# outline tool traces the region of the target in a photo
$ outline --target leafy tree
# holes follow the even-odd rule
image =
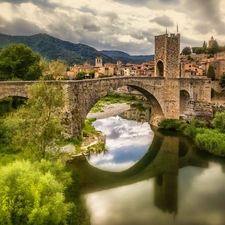
[[[223,89],[225,86],[225,73],[223,73],[219,82],[220,85]]]
[[[182,51],[183,56],[184,55],[188,55],[191,54],[191,48],[189,47],[185,47]]]
[[[38,54],[34,54],[31,49],[23,44],[13,44],[6,48],[2,49],[0,53],[0,80],[10,80],[14,79],[27,80],[38,80],[41,75],[41,70],[39,64],[40,59],[40,55]]]
[[[66,76],[67,65],[61,60],[56,60],[58,61],[51,61],[49,64],[49,74],[55,78],[56,79],[60,79]]]
[[[191,61],[195,61],[194,60],[189,54],[187,58],[187,59]]]
[[[64,193],[68,185],[72,182],[70,174],[64,170],[63,165],[58,161],[52,163],[42,160],[41,162],[32,164],[28,161],[16,161],[5,166],[0,166],[0,224],[9,225],[31,224],[35,225],[44,224],[67,224],[67,220],[75,204],[70,203],[66,203]]]
[[[78,72],[77,77],[76,75],[76,80],[80,80],[85,78],[84,77],[86,73],[84,72]]]
[[[26,103],[16,112],[10,116],[5,119],[5,124],[11,132],[13,139],[12,141],[18,149],[20,149],[26,152],[28,156],[34,157],[40,161],[41,159],[50,157],[52,152],[56,152],[58,150],[55,144],[56,139],[63,133],[62,116],[63,115],[62,111],[65,103],[65,99],[64,92],[61,85],[58,83],[50,83],[42,82],[40,83],[35,83],[31,86],[27,87],[28,91],[28,99]]]
[[[215,80],[215,71],[213,67],[213,66],[210,65],[207,72],[207,77],[213,79],[211,80]]]
[[[95,74],[95,71],[91,71],[89,74],[91,78],[94,78]]]
[[[40,68],[42,72],[43,77],[44,76],[49,74],[49,63],[47,59],[42,57],[41,58],[39,64]]]
[[[195,52],[193,53],[200,54],[205,53],[205,49],[202,47],[197,47],[196,49],[195,47]]]

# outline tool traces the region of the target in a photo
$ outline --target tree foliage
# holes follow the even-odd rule
[[[38,54],[34,54],[31,49],[23,44],[13,44],[6,48],[1,50],[0,55],[0,80],[10,80],[14,79],[25,80],[38,80],[41,75],[41,70],[39,64],[40,59],[40,55]]]
[[[207,77],[213,79],[211,80],[215,80],[215,71],[213,67],[213,66],[210,65],[207,72]]]
[[[12,133],[12,140],[14,144],[17,148],[22,150],[26,152],[29,156],[35,156],[36,159],[40,160],[43,158],[47,158],[53,154],[50,153],[57,151],[57,146],[56,148],[55,142],[63,132],[63,126],[61,122],[62,120],[63,113],[62,113],[65,102],[64,92],[60,83],[51,83],[41,82],[39,83],[35,83],[31,86],[27,87],[28,93],[28,100],[18,111],[14,113],[10,116],[5,119],[5,124]]]
[[[64,192],[67,186],[72,182],[70,174],[64,170],[63,165],[58,161],[54,162],[54,164],[44,160],[40,161],[42,162],[32,164],[28,161],[16,161],[6,166],[0,166],[0,224],[9,225],[31,224],[35,225],[44,224],[67,224],[67,219],[74,205],[70,203],[66,203],[65,200]]]
[[[188,55],[191,54],[191,48],[189,47],[185,47],[182,51],[183,56],[184,55]]]
[[[217,41],[215,40],[214,40],[212,45],[209,49],[208,47],[208,53],[210,54],[214,54],[218,52],[219,50],[219,46]]]

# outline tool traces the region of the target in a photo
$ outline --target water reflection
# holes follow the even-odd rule
[[[107,153],[97,154],[91,154],[88,158],[90,164],[95,166],[101,169],[109,171],[122,171],[130,167],[143,157],[148,150],[153,138],[154,134],[150,127],[150,125],[146,122],[143,123],[130,120],[123,119],[118,116],[114,117],[109,118],[96,120],[93,124],[96,130],[100,131],[106,135],[106,141]]]
[[[188,225],[198,224],[203,225],[221,225],[225,224],[225,217],[224,213],[225,201],[225,183],[224,176],[219,165],[211,164],[209,169],[206,170],[201,168],[191,168],[190,174],[188,166],[179,172],[179,202],[175,205],[179,207],[179,211],[175,214],[165,213],[160,208],[156,207],[155,202],[154,179],[147,180],[130,185],[94,193],[85,195],[85,197],[91,213],[91,224],[106,225],[137,225],[135,224],[144,225],[154,224],[167,225],[173,224]],[[157,195],[160,199],[164,196],[162,192],[161,195]]]
[[[218,161],[209,163],[209,159],[200,155],[193,147],[190,142],[188,146],[187,138],[172,136],[164,136],[160,149],[153,161],[148,166],[141,170],[137,171],[130,176],[121,175],[102,171],[102,176],[92,180],[92,187],[85,196],[86,201],[91,213],[91,224],[108,225],[114,224],[123,225],[138,224],[142,225],[153,224],[177,224],[182,225],[191,224],[221,225],[225,224],[225,217],[224,213],[225,201],[225,181],[222,166]],[[182,146],[189,147],[185,154],[179,154]],[[102,191],[96,191],[97,186],[102,188]],[[99,182],[100,179],[105,179],[103,183]],[[108,181],[111,185],[105,186]],[[159,135],[157,133],[155,138]]]
[[[78,171],[83,182],[82,187],[83,195],[90,212],[92,225],[147,225],[151,224],[168,225],[225,225],[225,219],[224,211],[225,205],[225,160],[220,158],[209,156],[197,151],[190,140],[183,136],[154,129],[154,137],[149,148],[140,159],[138,162],[134,163],[135,157],[132,166],[120,172],[104,171],[98,168],[92,166],[86,161],[71,165]],[[112,139],[110,143],[119,149],[123,144],[132,143],[129,148],[132,150],[135,146],[134,137],[129,138],[129,134],[134,134],[137,128],[130,130],[129,126],[119,126],[120,118],[116,124],[112,119],[110,127],[118,127],[115,132],[111,132],[108,126],[107,135]],[[117,159],[116,165],[120,166],[120,162],[129,162],[129,155],[122,154],[124,158],[118,160],[113,154],[109,161],[105,160],[98,162],[109,166],[113,159]],[[146,143],[142,146],[147,146],[147,142],[139,135],[137,139],[141,144]],[[124,138],[120,144],[116,143],[123,134]],[[101,121],[99,127],[104,126],[105,121]],[[136,123],[132,122],[132,126]]]

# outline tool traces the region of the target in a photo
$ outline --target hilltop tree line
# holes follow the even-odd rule
[[[190,55],[191,53],[200,54],[207,54],[212,55],[218,52],[225,51],[225,46],[219,46],[218,42],[215,40],[214,39],[212,46],[210,47],[208,47],[206,42],[204,40],[202,47],[192,47],[192,48],[187,46],[187,47],[184,48],[181,53],[184,55]]]

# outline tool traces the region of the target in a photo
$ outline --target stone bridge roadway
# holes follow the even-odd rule
[[[118,88],[124,86],[128,86],[140,92],[148,99],[152,106],[152,114],[150,123],[154,125],[158,125],[158,122],[165,118],[178,119],[180,115],[184,113],[189,101],[194,100],[200,102],[202,107],[198,112],[207,112],[204,106],[211,102],[211,79],[188,79],[182,78],[170,79],[166,79],[163,77],[113,77],[115,78],[94,79],[75,81],[71,80],[65,81],[60,81],[62,84],[68,100],[65,109],[65,118],[69,127],[67,128],[69,136],[77,137],[82,135],[82,128],[87,115],[96,102],[109,93]],[[9,96],[16,96],[27,97],[25,85],[32,85],[35,81],[11,81],[7,82],[0,82],[0,99]],[[46,81],[49,83],[54,83],[58,81]],[[181,110],[180,105],[182,105],[182,113]]]

